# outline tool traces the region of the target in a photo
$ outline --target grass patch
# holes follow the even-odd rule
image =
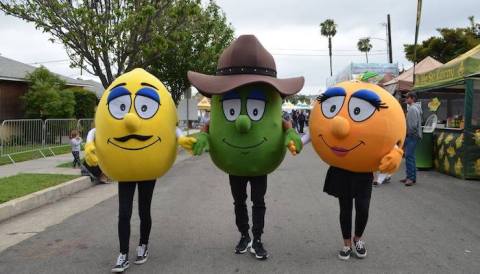
[[[50,187],[54,186],[79,177],[78,175],[47,174],[30,174],[27,173],[1,178],[0,179],[0,204],[16,198],[21,197],[34,192]]]
[[[54,147],[50,149],[48,148],[44,148],[44,149],[25,152],[21,152],[13,154],[11,156],[15,162],[20,162],[37,159],[39,158],[43,158],[42,154],[41,153],[47,157],[69,153],[71,153],[71,146],[69,145],[63,145],[65,146]],[[6,156],[1,156],[0,159],[0,165],[2,165],[11,164],[11,163],[10,159]],[[82,143],[81,149],[83,150],[84,147]]]

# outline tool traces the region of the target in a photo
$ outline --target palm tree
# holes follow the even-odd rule
[[[322,23],[320,24],[321,30],[321,35],[327,37],[328,39],[329,45],[328,43],[329,48],[330,66],[330,74],[332,77],[332,46],[331,39],[336,33],[336,25],[333,19],[327,19]]]
[[[365,52],[366,60],[367,64],[368,62],[368,52],[372,49],[372,45],[370,42],[370,38],[362,38],[358,40],[357,46],[360,52]]]

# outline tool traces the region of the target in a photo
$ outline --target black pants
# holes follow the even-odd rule
[[[73,167],[76,167],[77,165],[79,166],[81,165],[80,158],[80,152],[78,151],[72,151],[72,154],[74,158],[73,163]]]
[[[367,197],[355,198],[355,209],[356,213],[355,218],[355,236],[361,237],[366,227],[368,219],[370,199],[370,196]],[[351,239],[352,223],[353,199],[340,197],[339,199],[340,209],[340,223],[342,234],[344,239]]]
[[[119,209],[118,232],[120,247],[120,252],[123,254],[127,254],[129,250],[130,228],[130,222],[132,211],[133,200],[136,186],[138,185],[138,209],[140,220],[140,240],[139,245],[148,243],[151,227],[151,202],[156,180],[149,180],[151,181],[133,182],[118,182]]]
[[[267,188],[267,175],[252,177],[248,177],[229,175],[231,190],[234,201],[235,214],[236,218],[236,224],[239,231],[243,234],[248,233],[250,227],[249,224],[249,218],[246,204],[247,196],[247,185],[250,181],[251,193],[251,200],[253,204],[252,209],[252,216],[253,222],[252,233],[255,238],[260,238],[263,233],[265,212],[266,210],[264,198]]]
[[[304,133],[304,129],[305,121],[299,121],[299,133]]]

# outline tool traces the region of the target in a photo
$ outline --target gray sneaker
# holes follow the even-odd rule
[[[365,258],[367,255],[367,250],[363,241],[359,240],[354,243],[355,247],[354,246],[354,251],[357,257],[363,259],[361,258]]]
[[[123,272],[129,267],[129,263],[127,254],[119,254],[116,264],[112,270],[110,270],[114,273],[119,273]]]
[[[339,259],[344,260],[348,260],[350,257],[352,253],[352,248],[348,246],[345,246],[341,249],[343,250],[340,250],[338,255]]]
[[[137,247],[137,256],[135,261],[134,264],[141,265],[139,264],[144,264],[148,259],[149,254],[148,247],[147,245],[143,244]]]

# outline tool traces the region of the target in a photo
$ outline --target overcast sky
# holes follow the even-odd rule
[[[364,1],[348,0],[323,1],[319,0],[244,0],[240,1],[226,0],[217,0],[218,5],[223,9],[235,30],[236,35],[247,34],[255,34],[263,45],[273,54],[277,65],[277,70],[280,78],[299,76],[305,76],[306,82],[302,94],[316,94],[325,87],[325,79],[329,76],[328,43],[326,38],[320,36],[319,24],[327,18],[334,19],[337,24],[337,34],[333,39],[333,67],[334,73],[344,68],[351,62],[364,62],[366,57],[357,50],[356,43],[362,37],[386,38],[385,27],[381,24],[386,22],[387,14],[391,14],[393,55],[394,62],[398,62],[400,68],[412,66],[404,57],[403,44],[413,43],[415,26],[416,0],[368,0]],[[27,63],[41,63],[52,71],[71,77],[79,77],[79,70],[69,68],[68,58],[62,45],[49,42],[49,36],[35,29],[33,25],[12,17],[0,14],[0,55]],[[424,0],[419,41],[435,34],[438,27],[459,27],[468,25],[467,16],[474,15],[480,20],[480,11],[479,0]],[[373,49],[369,57],[370,62],[382,63],[387,61],[386,41],[372,38]]]

